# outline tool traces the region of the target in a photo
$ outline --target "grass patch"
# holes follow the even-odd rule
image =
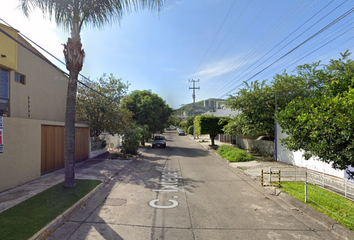
[[[340,195],[327,190],[312,184],[308,184],[307,193],[308,197],[307,200],[307,204],[313,208],[329,217],[351,230],[354,230],[354,202]],[[300,201],[305,202],[305,190],[304,183],[300,182],[281,182],[282,190]]]
[[[200,140],[202,141],[197,141],[197,143],[205,143],[209,141],[204,140]]]
[[[244,151],[238,148],[232,146],[226,145],[222,145],[218,148],[217,152],[221,157],[226,159],[230,161],[231,162],[243,162],[250,161],[254,160],[254,157],[252,155],[248,154]]]
[[[0,239],[15,240],[28,239],[31,237],[53,220],[77,202],[97,186],[101,183],[101,181],[95,180],[76,180],[76,188],[65,188],[64,183],[60,183],[7,210],[1,213],[0,214]]]

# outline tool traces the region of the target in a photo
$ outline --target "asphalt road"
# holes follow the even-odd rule
[[[206,150],[186,136],[179,136],[172,131],[165,134],[168,141],[166,149],[147,149],[140,158],[132,163],[115,177],[90,200],[87,205],[78,211],[61,227],[52,234],[48,239],[132,239],[136,240],[145,239],[155,240],[168,239],[251,239],[270,239],[275,240],[306,239],[310,240],[325,239],[339,239],[323,226],[295,209],[279,198],[271,194],[248,177],[240,170],[231,168],[213,153]]]

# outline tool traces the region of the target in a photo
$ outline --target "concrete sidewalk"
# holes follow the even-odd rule
[[[59,183],[64,181],[64,169],[60,169],[60,170],[47,174],[35,180],[6,191],[0,193],[0,213],[20,203],[45,190]],[[110,154],[106,153],[96,157],[76,164],[75,167],[75,175],[76,179],[85,179],[100,180],[103,182],[107,182],[111,178],[118,173],[128,165],[131,164],[132,160],[123,160],[109,159],[109,155]],[[139,152],[145,151],[145,148],[140,148]]]
[[[305,171],[305,169],[303,168],[273,160],[269,158],[256,157],[255,161],[243,162],[230,162],[226,160],[221,158],[209,145],[211,144],[208,136],[203,136],[194,140],[192,136],[191,139],[199,143],[204,148],[214,152],[217,157],[223,160],[223,162],[233,168],[243,172],[247,176],[254,180],[257,184],[261,185],[261,172],[263,169],[266,173],[271,169],[273,173],[279,170],[284,171],[284,170],[289,172],[300,171]],[[269,193],[277,196],[293,207],[297,211],[303,212],[303,213],[319,222],[338,235],[338,239],[347,239],[354,240],[354,232],[341,225],[335,221],[300,201],[287,194],[279,189],[275,187],[266,187],[269,191]],[[215,140],[216,145],[229,144]],[[269,178],[269,174],[267,176],[263,178]],[[267,180],[264,181],[267,183]]]

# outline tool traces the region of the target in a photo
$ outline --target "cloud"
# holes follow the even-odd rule
[[[165,8],[166,11],[168,11],[172,9],[177,5],[180,5],[184,3],[183,1],[177,1],[174,3],[170,4],[166,7]]]
[[[235,56],[237,57],[234,57],[213,63],[208,64],[202,69],[198,72],[193,75],[194,78],[199,78],[204,80],[202,81],[206,81],[215,77],[218,77],[230,72],[230,71],[234,71],[241,68],[246,65],[250,63],[249,62],[245,62],[239,63],[239,56]]]

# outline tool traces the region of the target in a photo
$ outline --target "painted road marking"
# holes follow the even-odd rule
[[[159,189],[154,189],[151,191],[156,192],[166,193],[173,192],[178,192],[178,183],[180,178],[181,180],[181,177],[179,177],[175,168],[167,168],[162,171],[160,183],[158,181]],[[173,208],[177,206],[178,206],[178,202],[175,200],[169,200],[167,201],[172,202],[172,205],[157,205],[155,204],[161,200],[158,200],[160,199],[150,200],[149,204],[151,207],[164,209]],[[179,197],[177,196],[173,196],[173,198],[177,199]]]

